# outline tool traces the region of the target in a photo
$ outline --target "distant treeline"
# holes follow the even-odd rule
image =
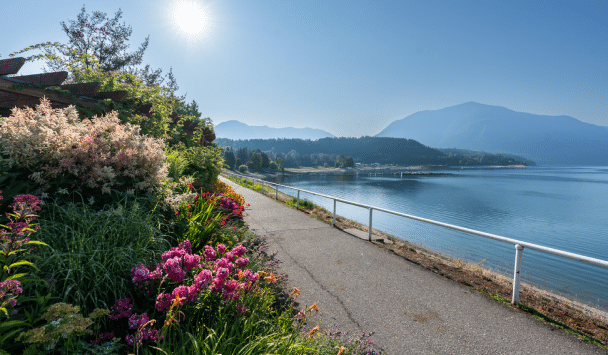
[[[380,137],[368,137],[352,138],[341,137],[337,138],[323,138],[315,141],[298,139],[270,139],[234,140],[219,138],[215,140],[221,147],[229,148],[234,152],[241,150],[241,163],[246,164],[244,152],[244,147],[251,155],[256,152],[265,154],[270,162],[278,158],[283,160],[284,167],[311,166],[334,166],[340,159],[343,163],[348,159],[348,167],[354,163],[371,164],[421,165],[468,166],[505,165],[535,165],[530,161],[519,157],[477,152],[473,154],[459,154],[445,153],[437,149],[430,148],[412,139]]]

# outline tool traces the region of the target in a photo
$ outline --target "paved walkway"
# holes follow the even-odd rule
[[[421,267],[329,225],[276,202],[272,199],[223,179],[250,204],[245,220],[256,234],[268,237],[271,252],[278,252],[277,258],[282,261],[281,269],[289,275],[290,286],[297,286],[301,292],[300,302],[302,306],[311,304],[316,300],[322,314],[322,326],[326,327],[336,323],[340,328],[357,334],[369,331],[376,331],[371,339],[378,348],[390,354],[606,354],[607,352],[564,331],[543,323],[530,315],[494,301],[468,288],[445,279]]]

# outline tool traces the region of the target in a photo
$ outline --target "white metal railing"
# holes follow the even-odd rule
[[[424,218],[355,202],[350,201],[336,197],[297,188],[246,176],[228,171],[223,171],[222,174],[235,176],[244,179],[246,182],[251,179],[252,187],[255,187],[254,181],[258,181],[262,186],[262,190],[265,182],[269,186],[273,185],[275,188],[275,199],[278,199],[278,188],[281,187],[297,191],[297,203],[296,208],[299,208],[300,191],[333,200],[333,221],[332,225],[335,226],[336,218],[336,201],[356,206],[369,209],[369,241],[372,241],[372,212],[375,210],[411,219],[470,234],[507,243],[514,245],[516,251],[515,256],[514,275],[512,299],[513,304],[519,304],[520,275],[522,254],[524,248],[528,248],[562,257],[580,261],[606,268],[608,268],[608,261],[589,257],[539,245],[484,232]]]

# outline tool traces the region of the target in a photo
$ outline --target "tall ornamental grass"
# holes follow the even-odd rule
[[[40,270],[40,276],[47,280],[56,280],[56,293],[62,302],[80,306],[84,315],[96,308],[109,308],[120,298],[133,295],[134,289],[129,273],[133,265],[140,262],[153,264],[159,260],[162,253],[170,246],[159,230],[153,214],[135,201],[124,201],[107,207],[100,211],[96,211],[86,205],[70,203],[65,205],[52,204],[46,208],[47,212],[41,222],[39,234],[41,240],[48,244],[49,248],[40,248],[41,259],[37,264]]]

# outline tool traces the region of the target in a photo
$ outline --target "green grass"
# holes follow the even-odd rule
[[[160,233],[153,215],[150,210],[143,208],[141,204],[133,201],[125,202],[106,207],[98,212],[86,206],[72,203],[64,205],[51,204],[44,208],[45,212],[40,221],[40,230],[36,234],[36,238],[48,244],[49,248],[40,248],[41,259],[35,263],[40,270],[39,276],[46,280],[56,279],[55,293],[62,302],[80,306],[84,315],[96,308],[110,308],[116,300],[133,294],[133,284],[130,278],[130,270],[137,264],[143,262],[153,266],[160,258],[161,253],[171,247]]]

